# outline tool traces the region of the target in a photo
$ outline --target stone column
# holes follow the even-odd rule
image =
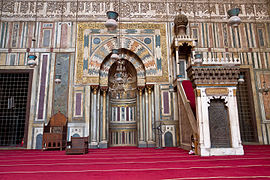
[[[96,103],[97,99],[97,92],[98,86],[91,86],[91,87],[93,90],[93,96],[91,105],[92,109],[91,118],[91,139],[90,148],[97,148],[98,143],[97,142],[97,101]]]
[[[106,105],[106,95],[107,87],[102,87],[101,89],[103,92],[103,103],[102,118],[102,140],[100,144],[100,148],[107,148],[107,144],[106,131],[106,108],[107,110]]]
[[[237,152],[237,154],[243,154],[243,148],[241,138],[240,127],[239,122],[238,111],[236,93],[236,87],[229,87],[229,94],[227,100],[228,98],[228,107],[230,123],[231,131],[231,136],[235,138],[232,138],[232,148],[236,148],[235,149]]]
[[[179,51],[177,46],[175,50],[176,64],[176,75],[177,77],[180,73],[180,69],[179,58]]]
[[[139,147],[146,147],[146,142],[144,141],[143,126],[143,104],[142,100],[143,88],[145,87],[140,87],[138,88],[139,92],[139,114],[140,112],[139,117]]]
[[[152,124],[152,95],[151,97],[152,91],[152,87],[154,86],[150,85],[148,87],[147,85],[148,95],[148,140],[147,138],[148,147],[154,147],[155,145],[155,143],[153,141]]]
[[[86,86],[85,89],[85,132],[84,136],[88,137],[86,136],[90,137],[90,129],[91,115],[91,111],[90,113],[91,109],[90,110],[91,106],[91,88],[90,86]]]

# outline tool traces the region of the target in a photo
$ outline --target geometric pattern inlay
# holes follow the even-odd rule
[[[145,72],[146,82],[162,82],[168,80],[167,45],[166,28],[165,24],[151,24],[147,23],[143,24],[121,24],[121,36],[117,42],[113,36],[118,35],[119,32],[111,33],[107,32],[103,23],[78,23],[77,56],[75,64],[76,68],[75,77],[76,84],[100,84],[99,77],[102,63],[111,53],[113,49],[119,49],[119,47],[133,52],[140,60],[144,64]],[[153,31],[148,31],[145,34],[145,29],[153,29]],[[144,41],[145,37],[149,38],[145,43]],[[132,64],[136,67],[136,65]],[[140,73],[140,71],[136,73]]]

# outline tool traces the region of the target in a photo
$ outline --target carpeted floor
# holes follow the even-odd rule
[[[84,155],[65,155],[65,151],[50,151],[30,150],[0,150],[0,179],[20,179],[29,180],[33,179],[37,180],[46,179],[73,179],[77,180],[88,179],[112,179],[131,180],[136,179],[141,180],[145,179],[149,180],[154,179],[235,179],[270,179],[270,146],[249,145],[244,147],[245,151],[245,155],[241,156],[226,156],[204,157],[188,155],[188,152],[178,148],[166,148],[162,150],[158,150],[150,148],[123,147],[103,149],[90,149],[88,154]]]

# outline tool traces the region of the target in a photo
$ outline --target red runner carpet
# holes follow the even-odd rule
[[[46,179],[74,179],[78,180],[85,179],[113,179],[130,180],[137,179],[141,180],[145,179],[149,180],[154,179],[219,179],[270,179],[270,146],[262,145],[250,145],[244,147],[245,151],[245,155],[241,156],[220,156],[204,157],[189,155],[187,151],[177,148],[166,148],[161,150],[157,150],[152,148],[121,147],[104,149],[90,149],[88,154],[84,155],[65,155],[65,151],[50,151],[30,150],[0,150],[0,179],[20,179],[29,180],[33,179],[37,180]]]
[[[192,110],[194,113],[195,116],[196,114],[196,110],[195,95],[194,90],[192,86],[192,84],[190,80],[183,80],[182,83],[183,88],[185,92],[187,98],[190,102],[190,107],[191,105]]]

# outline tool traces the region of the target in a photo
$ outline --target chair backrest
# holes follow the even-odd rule
[[[52,126],[56,126],[60,127],[62,126],[66,126],[67,122],[67,117],[66,119],[65,115],[60,112],[59,112],[55,114],[51,117],[51,118],[49,122],[49,124],[52,128]]]
[[[66,147],[67,131],[67,119],[63,113],[58,112],[51,117],[49,122],[48,125],[45,125],[44,123],[43,136],[43,149],[47,149],[52,148],[50,149],[56,148],[60,148],[60,151],[61,149]],[[51,147],[50,145],[51,143]]]

